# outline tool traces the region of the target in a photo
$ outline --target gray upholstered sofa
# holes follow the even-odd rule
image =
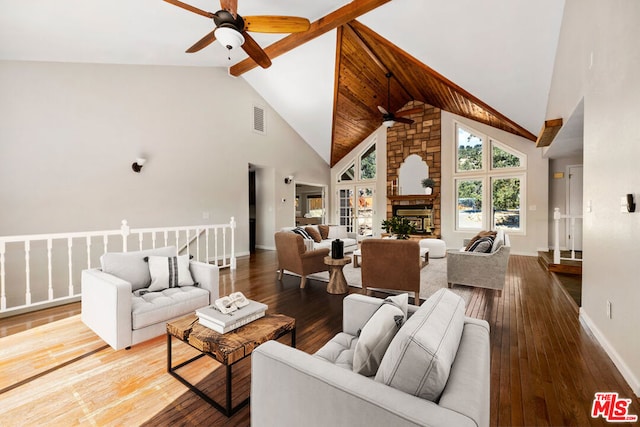
[[[176,247],[166,247],[154,249],[121,253],[105,253],[101,258],[102,269],[83,270],[81,280],[82,291],[81,304],[81,320],[115,350],[122,349],[166,333],[166,322],[206,306],[219,297],[219,270],[217,266],[200,262],[186,260],[194,285],[184,285],[178,272],[174,277],[179,279],[177,286],[153,290],[149,263],[143,259],[152,256],[163,258],[175,257]]]
[[[501,291],[504,287],[506,274],[510,252],[510,240],[508,235],[503,230],[499,230],[488,253],[467,251],[463,248],[459,250],[454,249],[447,251],[447,281],[450,287],[455,284],[459,284],[477,287],[499,290]]]
[[[489,326],[486,321],[464,317],[464,304],[461,312],[457,309],[457,327],[450,326],[455,322],[442,322],[442,317],[430,314],[439,310],[439,297],[448,297],[448,302],[456,301],[451,291],[444,289],[431,296],[420,308],[408,305],[409,319],[398,331],[385,353],[376,376],[367,377],[352,370],[358,332],[381,306],[382,300],[358,294],[347,295],[343,303],[343,332],[337,335],[313,356],[275,341],[269,341],[252,352],[251,423],[253,427],[270,426],[448,426],[485,427],[489,425],[490,373],[490,349]],[[437,334],[429,335],[433,329],[447,332],[458,329],[456,352],[448,356],[439,350],[429,356],[420,341],[426,338],[428,346],[440,347]],[[415,395],[425,384],[425,368],[445,376],[444,388],[436,399],[429,400]],[[418,363],[393,366],[399,354],[419,354]],[[400,386],[383,375],[377,378],[384,366],[399,374],[394,379],[403,382]],[[404,328],[408,329],[400,340],[400,347],[394,346]],[[453,360],[448,371],[439,369],[447,365]],[[392,363],[385,366],[387,355]],[[411,363],[416,358],[406,358]],[[409,394],[403,387],[411,389]]]

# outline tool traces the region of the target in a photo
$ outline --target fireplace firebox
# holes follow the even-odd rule
[[[416,230],[416,234],[425,234],[427,235],[432,234],[434,227],[432,217],[433,209],[433,205],[393,205],[393,216],[405,218],[413,224]]]

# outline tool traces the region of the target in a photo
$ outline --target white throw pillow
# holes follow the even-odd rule
[[[360,331],[359,338],[355,347],[353,362],[353,371],[366,376],[371,376],[375,375],[382,359],[390,343],[406,319],[408,302],[408,294],[404,293],[396,296],[387,298],[368,321]]]
[[[348,238],[348,235],[346,226],[342,226],[332,225],[329,228],[328,239],[344,239]]]
[[[166,257],[152,256],[148,257],[149,270],[151,278],[151,283],[148,289],[151,292],[160,291],[164,289],[181,286],[193,286],[194,282],[189,269],[189,255],[173,257]]]
[[[127,281],[132,284],[132,291],[149,287],[151,280],[148,264],[145,262],[145,258],[151,256],[172,256],[176,254],[176,246],[164,247],[139,251],[125,252],[107,252],[101,256],[101,268],[103,272],[110,274]]]
[[[452,364],[456,356],[464,325],[465,304],[461,297],[446,289],[441,289],[434,294],[410,317],[391,342],[380,364],[375,380],[410,394],[432,401],[438,400],[447,382]]]

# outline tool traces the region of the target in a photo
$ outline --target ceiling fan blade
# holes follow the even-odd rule
[[[220,2],[221,8],[231,13],[235,19],[236,15],[237,17],[237,0],[220,0]]]
[[[244,31],[249,31],[263,33],[288,33],[303,32],[308,30],[310,26],[310,23],[308,19],[299,17],[283,16],[275,16],[264,15],[260,16],[251,16],[243,17],[245,24]]]
[[[215,28],[214,30],[210,32],[188,49],[185,51],[188,53],[193,53],[198,51],[206,47],[216,40],[215,34]]]
[[[267,55],[264,51],[252,37],[245,31],[243,31],[242,34],[245,38],[245,42],[242,46],[243,50],[259,65],[263,68],[267,68],[271,65],[271,61]]]
[[[380,106],[377,107],[380,112],[384,115],[390,114],[389,113],[384,107]]]
[[[397,117],[407,116],[416,113],[421,112],[423,109],[420,107],[417,107],[410,109],[396,112],[395,115]]]
[[[399,122],[407,124],[413,124],[414,122],[414,120],[409,119],[402,117],[397,117],[397,116],[393,119],[397,122]]]
[[[205,11],[190,5],[182,2],[178,0],[163,0],[166,2],[187,10],[200,15],[213,19],[214,14],[210,12]]]

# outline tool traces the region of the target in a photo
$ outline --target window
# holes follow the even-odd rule
[[[508,230],[520,230],[520,224],[521,191],[520,184],[521,179],[517,177],[503,178],[492,178],[492,193],[491,197],[493,202],[492,229],[502,228]]]
[[[519,168],[524,166],[524,158],[523,156],[513,152],[512,150],[497,142],[498,141],[491,141],[492,149],[492,154],[491,165],[492,169]]]
[[[355,177],[355,164],[351,164],[340,176],[338,182],[344,181],[353,181]]]
[[[456,192],[457,208],[456,212],[457,220],[457,229],[476,229],[480,230],[483,226],[482,206],[483,182],[481,179],[474,179],[470,180],[464,179],[456,180]]]
[[[526,156],[513,148],[469,128],[456,123],[456,172],[454,177],[456,196],[456,230],[504,229],[513,232],[524,232],[524,216],[523,201],[526,161]],[[488,169],[482,165],[489,165]]]
[[[483,170],[483,150],[484,140],[474,132],[457,125],[457,142],[456,151],[457,165],[456,172],[467,171]]]
[[[372,144],[360,157],[360,180],[376,179],[376,145]]]
[[[322,217],[323,213],[323,199],[321,195],[308,195],[307,198],[307,210],[308,214],[312,217]]]

